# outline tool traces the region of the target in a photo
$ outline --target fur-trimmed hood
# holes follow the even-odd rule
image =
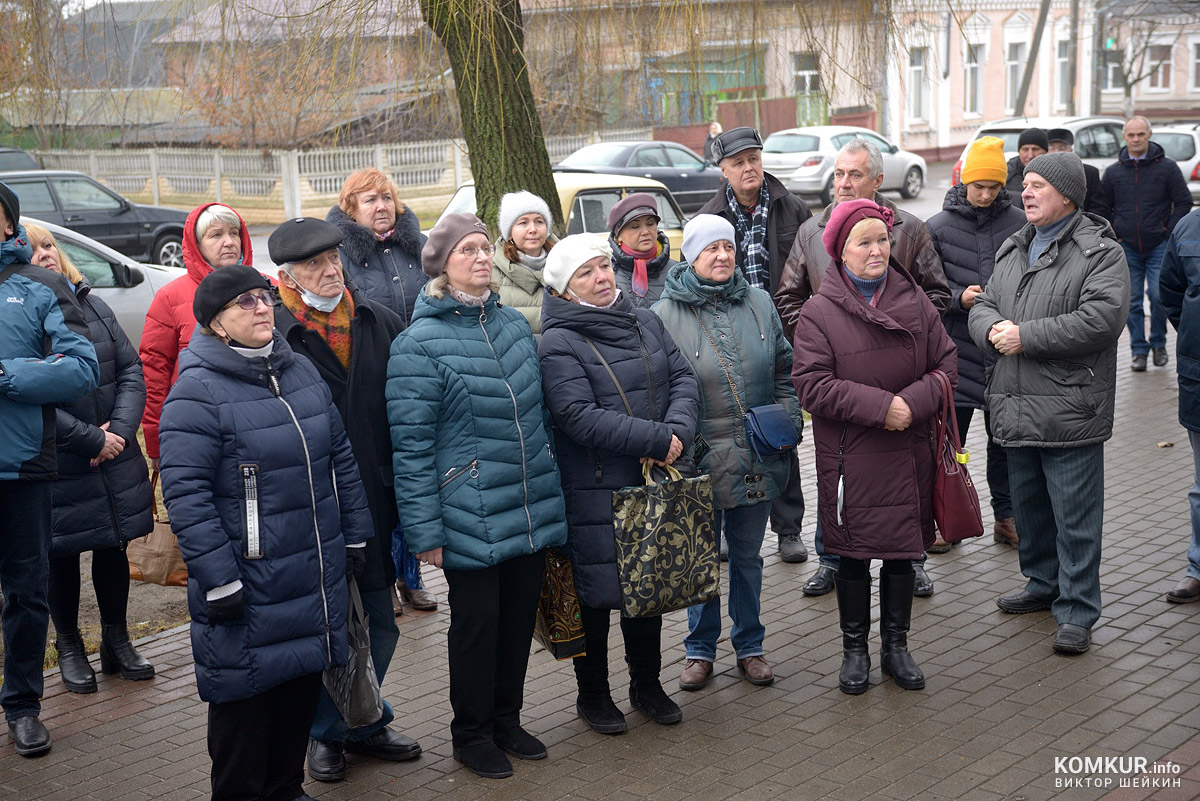
[[[380,243],[371,230],[355,221],[336,205],[328,212],[326,220],[335,225],[342,231],[344,238],[341,246],[353,262],[360,263],[365,262]],[[417,216],[408,207],[400,207],[397,211],[396,223],[392,232],[383,242],[392,244],[419,263],[424,242],[424,237],[421,233]]]

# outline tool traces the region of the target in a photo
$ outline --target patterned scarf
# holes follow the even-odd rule
[[[278,288],[281,300],[284,305],[305,328],[315,332],[325,340],[344,368],[349,369],[352,349],[351,332],[351,322],[354,315],[354,307],[350,292],[346,291],[338,305],[332,312],[326,313],[315,310],[305,304],[300,293],[288,287],[281,281]]]
[[[764,180],[760,189],[758,201],[754,208],[749,214],[750,220],[747,224],[747,215],[738,201],[730,185],[726,183],[726,197],[729,208],[734,211],[735,225],[742,255],[743,272],[751,285],[763,289],[769,289],[769,255],[767,247],[768,191]]]

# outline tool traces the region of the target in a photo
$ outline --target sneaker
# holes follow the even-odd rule
[[[808,557],[808,551],[802,540],[799,532],[779,535],[778,539],[780,558],[786,563],[801,563],[806,561]]]

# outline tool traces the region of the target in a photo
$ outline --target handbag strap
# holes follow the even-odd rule
[[[0,270],[0,285],[2,285],[26,263],[20,262],[15,262],[10,264],[2,270]]]
[[[953,389],[948,376],[943,370],[935,370],[931,373],[939,385],[941,396],[941,409],[939,414],[937,438],[938,443],[948,438],[955,451],[956,457],[963,450],[957,420],[953,405]]]
[[[709,342],[731,388],[735,401],[744,419],[746,413],[741,403],[734,383],[715,343],[699,315],[694,306],[689,306]]]
[[[590,338],[583,336],[584,341],[589,345],[599,360],[601,365],[614,384],[627,412],[630,417],[636,417],[633,412],[631,406],[623,389],[613,370]]]

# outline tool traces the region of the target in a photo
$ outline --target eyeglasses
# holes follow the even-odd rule
[[[226,308],[231,308],[236,305],[243,310],[248,311],[254,311],[260,301],[268,308],[274,307],[278,302],[274,294],[270,292],[265,292],[258,295],[251,293],[246,293],[239,296],[226,306]]]
[[[459,253],[468,259],[473,259],[480,253],[490,257],[494,254],[496,250],[490,243],[489,245],[479,246],[468,245],[452,251],[454,253]]]

